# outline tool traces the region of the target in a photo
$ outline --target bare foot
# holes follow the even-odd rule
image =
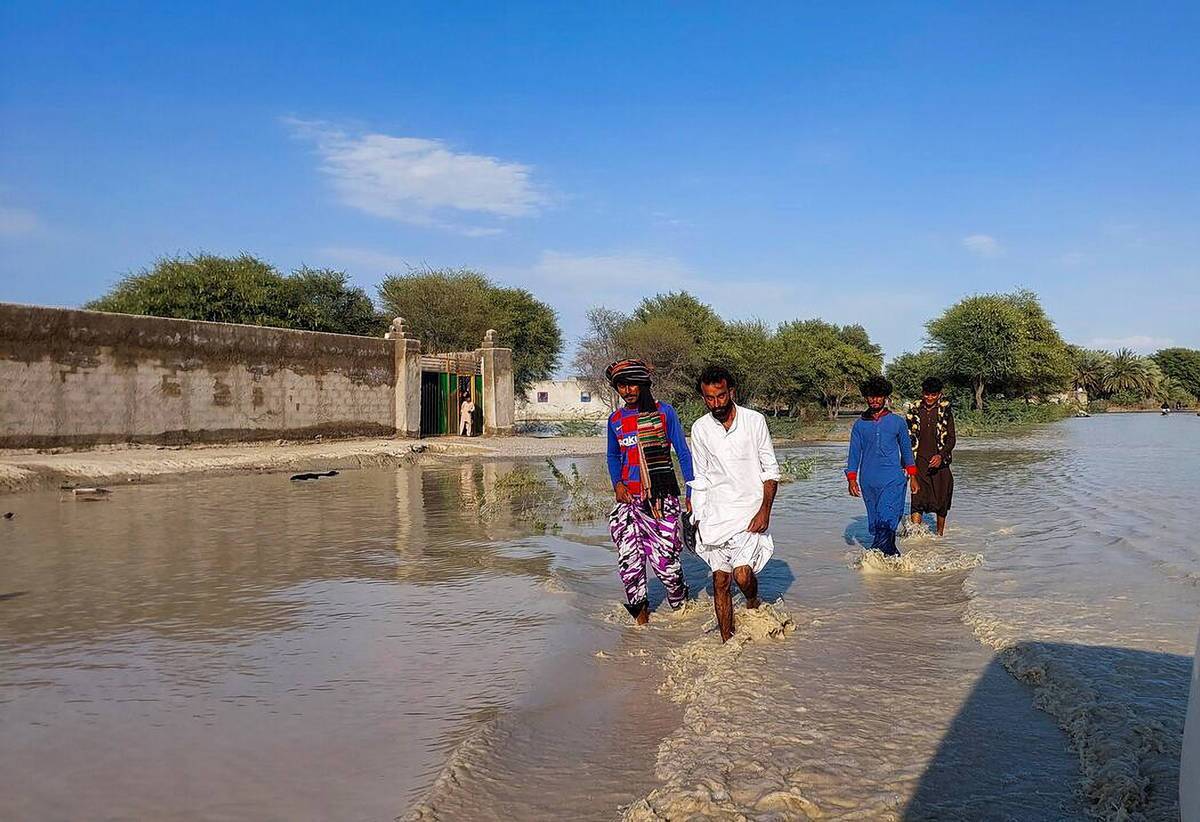
[[[757,597],[751,599],[746,601],[746,606],[748,610],[755,610],[759,608],[761,604],[761,600]]]
[[[640,625],[644,625],[648,623],[650,614],[649,608],[647,603],[639,612],[635,618],[636,623]]]

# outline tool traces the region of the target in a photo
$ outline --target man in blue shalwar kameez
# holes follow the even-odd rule
[[[898,556],[900,552],[896,546],[896,531],[904,514],[906,491],[917,492],[916,466],[905,417],[889,412],[887,401],[892,392],[892,384],[883,376],[874,376],[864,382],[860,389],[869,406],[852,428],[848,461],[846,471],[849,493],[864,500],[873,541],[871,548],[889,556]]]

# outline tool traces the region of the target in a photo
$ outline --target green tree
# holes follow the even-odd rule
[[[893,384],[897,395],[904,400],[915,401],[921,397],[922,383],[928,377],[935,376],[947,381],[938,353],[928,350],[918,352],[906,352],[893,359],[887,366],[886,375]]]
[[[807,400],[821,403],[830,418],[836,417],[847,400],[858,395],[858,385],[867,377],[881,372],[882,356],[879,347],[872,343],[862,326],[839,326],[817,319],[783,323],[777,331],[776,356],[782,370],[774,373],[780,393],[792,411]]]
[[[637,357],[645,361],[652,369],[654,382],[654,393],[657,398],[678,405],[690,398],[693,392],[692,383],[696,374],[696,342],[691,332],[675,318],[659,316],[643,321],[636,320],[627,324],[621,331],[619,341],[623,356]]]
[[[287,327],[300,329],[369,336],[382,336],[387,327],[387,322],[364,291],[349,284],[349,277],[346,273],[331,269],[312,269],[304,266],[285,279],[288,310]]]
[[[1109,359],[1109,367],[1104,380],[1104,389],[1111,394],[1129,393],[1144,397],[1152,396],[1155,385],[1155,374],[1148,368],[1146,359],[1127,348],[1121,348]]]
[[[933,350],[940,355],[947,374],[969,385],[973,391],[975,409],[982,409],[985,391],[989,385],[1020,378],[1030,367],[1030,345],[1026,330],[1026,320],[1021,309],[1005,295],[978,295],[963,300],[947,309],[941,316],[928,322],[926,326]]]
[[[1163,376],[1157,386],[1154,399],[1172,406],[1190,405],[1197,400],[1178,379],[1170,376]]]
[[[1105,381],[1111,365],[1111,357],[1106,352],[1086,349],[1072,346],[1070,350],[1073,362],[1071,382],[1074,387],[1087,392],[1089,398],[1096,399],[1106,394]]]
[[[476,350],[488,329],[496,329],[499,345],[513,348],[514,380],[518,392],[524,392],[532,382],[550,377],[558,364],[564,343],[555,311],[523,289],[499,287],[481,274],[468,269],[423,269],[411,269],[407,274],[387,276],[378,287],[379,298],[388,316],[402,316],[410,333],[422,342],[423,351],[434,353]]]
[[[738,402],[749,406],[764,407],[772,405],[771,390],[772,380],[776,378],[774,350],[771,328],[760,320],[751,320],[726,323],[718,338],[706,345],[706,361],[723,364],[734,374],[738,384]]]
[[[1200,350],[1178,347],[1160,350],[1151,358],[1157,363],[1164,375],[1178,381],[1181,387],[1195,398],[1200,398]]]
[[[1014,376],[1006,380],[1005,391],[1014,396],[1041,397],[1062,392],[1070,385],[1074,364],[1068,347],[1043,309],[1036,295],[1030,290],[1020,290],[1006,297],[1020,312],[1024,320],[1025,345],[1027,357],[1026,365]]]
[[[855,348],[868,356],[882,363],[882,351],[881,347],[872,342],[866,329],[859,324],[842,326],[836,333],[839,339]]]
[[[649,322],[655,319],[666,319],[674,321],[689,334],[698,353],[704,354],[706,346],[715,344],[724,330],[725,324],[712,308],[685,291],[661,294],[643,299],[632,315],[632,322]]]
[[[388,317],[404,317],[408,332],[421,342],[424,351],[432,353],[473,350],[479,346],[492,318],[492,313],[488,295],[493,286],[484,275],[465,269],[450,269],[414,268],[404,275],[387,276],[378,286],[379,300]]]
[[[382,333],[383,324],[368,296],[360,289],[351,287],[344,272],[303,268],[285,277],[267,263],[247,254],[230,258],[200,253],[189,257],[164,257],[150,268],[124,276],[109,293],[84,305],[91,310],[217,322],[249,324],[329,332],[368,335]]]

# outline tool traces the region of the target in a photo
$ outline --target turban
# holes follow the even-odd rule
[[[636,385],[649,385],[653,382],[650,377],[650,369],[644,361],[637,359],[629,359],[615,362],[608,366],[605,373],[606,378],[615,386],[618,382]]]

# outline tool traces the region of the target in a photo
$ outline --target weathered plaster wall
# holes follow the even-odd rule
[[[511,349],[495,347],[496,331],[487,330],[482,348],[477,351],[482,361],[482,373],[484,393],[484,405],[483,409],[484,435],[510,435],[514,432],[515,420],[515,398],[513,356]]]
[[[226,324],[0,304],[0,447],[33,447],[131,441],[189,442],[337,434],[391,435],[396,429],[396,351],[392,340]]]

